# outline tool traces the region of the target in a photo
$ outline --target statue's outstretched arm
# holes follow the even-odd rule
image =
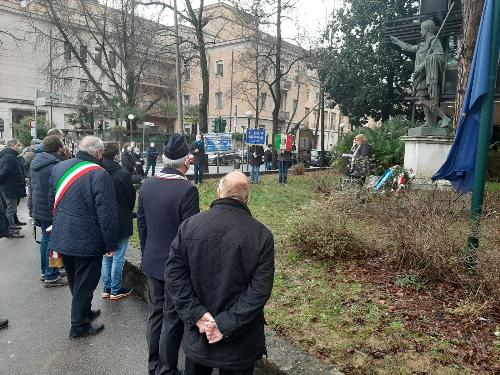
[[[390,36],[392,42],[397,45],[404,50],[408,52],[412,52],[414,53],[417,51],[418,47],[417,45],[412,45],[404,42],[397,38],[393,36]]]

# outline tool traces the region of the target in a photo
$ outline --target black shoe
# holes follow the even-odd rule
[[[101,310],[99,309],[95,309],[97,310],[91,310],[90,315],[90,321],[93,321],[99,317],[101,313]]]
[[[10,238],[23,238],[26,237],[22,234],[21,234],[17,231],[11,231],[13,232],[9,232],[7,237]]]
[[[59,287],[68,285],[68,283],[67,279],[62,279],[64,278],[60,277],[59,278],[53,281],[45,280],[44,285],[45,288]]]
[[[9,227],[9,230],[12,231],[18,231],[22,229],[22,227],[18,225],[16,225]]]
[[[8,326],[9,322],[7,319],[0,319],[0,329],[5,328]]]
[[[80,338],[97,335],[98,334],[104,329],[104,325],[102,324],[97,324],[95,325],[91,325],[87,331],[79,334],[70,334],[69,338],[72,339]]]
[[[185,371],[183,370],[181,370],[177,369],[176,375],[186,375]]]
[[[26,222],[16,221],[15,220],[15,224],[19,226],[24,226],[28,224]]]

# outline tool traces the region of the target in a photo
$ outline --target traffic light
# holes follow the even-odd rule
[[[227,123],[225,119],[222,119],[222,117],[220,117],[213,120],[213,122],[212,131],[215,133],[221,133],[225,132],[226,127]]]

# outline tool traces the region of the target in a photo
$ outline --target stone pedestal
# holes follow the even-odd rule
[[[405,144],[404,169],[412,169],[416,175],[414,183],[422,187],[427,186],[431,186],[436,187],[436,185],[449,186],[448,181],[440,181],[436,184],[431,181],[431,177],[435,174],[445,161],[451,148],[454,139],[451,132],[446,129],[426,128],[415,128],[409,130],[409,135],[401,138]],[[433,134],[437,133],[441,135],[422,135],[427,133]]]

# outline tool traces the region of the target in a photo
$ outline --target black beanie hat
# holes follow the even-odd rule
[[[179,134],[174,134],[169,140],[164,147],[163,152],[164,156],[171,160],[177,160],[183,158],[189,154],[189,148],[186,142],[185,137]]]

